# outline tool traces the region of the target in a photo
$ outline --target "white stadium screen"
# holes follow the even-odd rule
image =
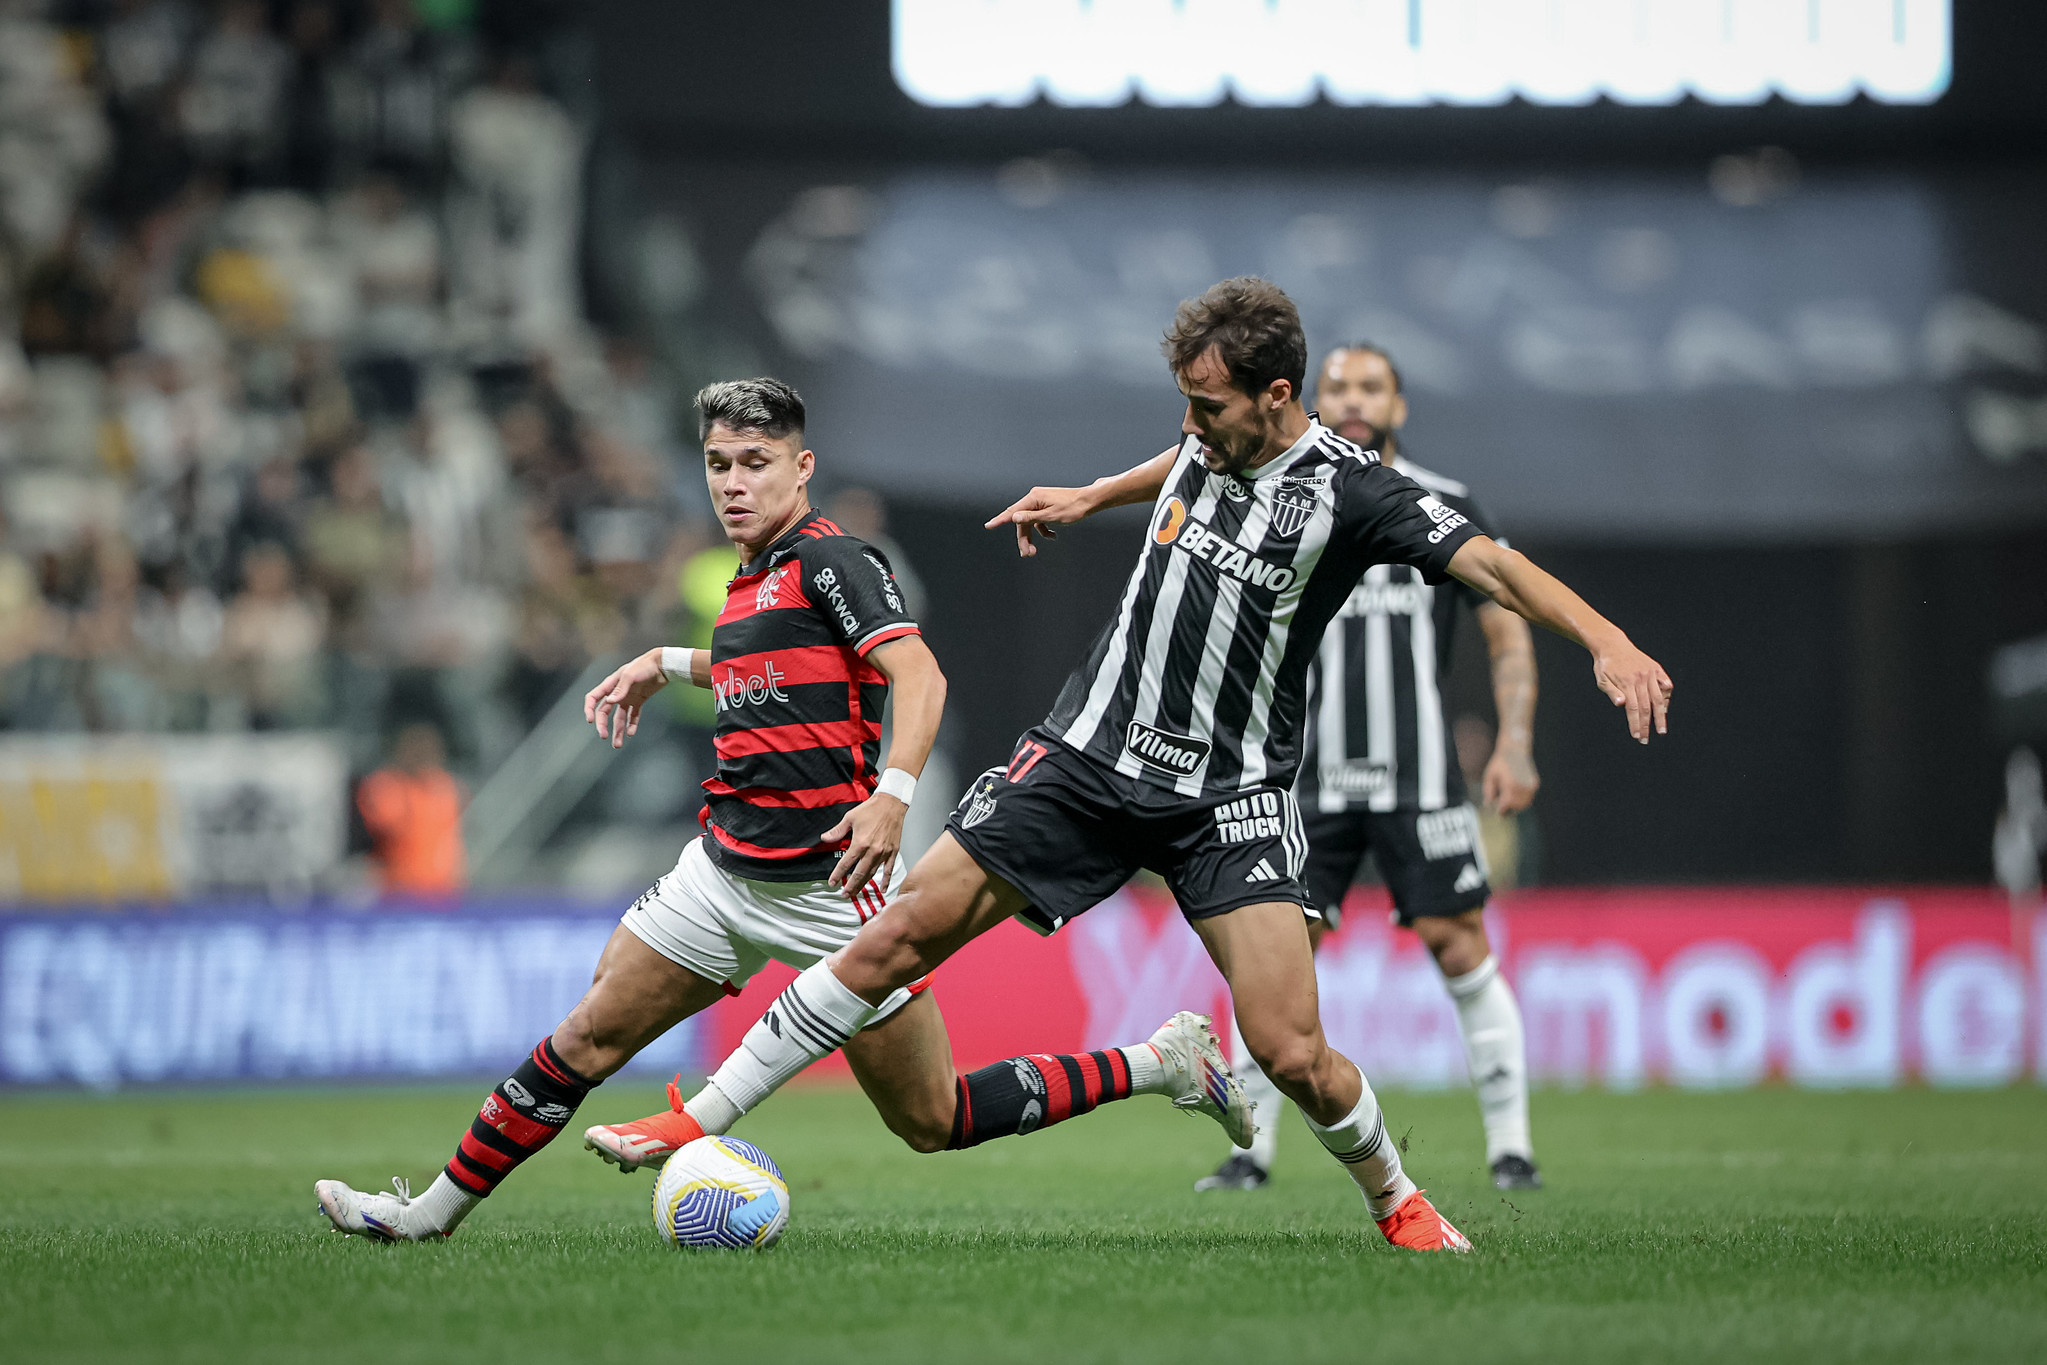
[[[1837,104],[1861,95],[1892,104],[1930,104],[1950,82],[1950,0],[894,0],[893,63],[897,83],[913,100],[932,107],[1021,106],[1042,98],[1059,107],[1105,107],[1137,100],[1156,106],[1303,106],[1322,98],[1339,105],[1488,105],[1518,98],[1536,105],[1577,105],[1603,98],[1630,105],[1670,104],[1688,96],[1713,104],[1756,104],[1776,95],[1799,104]]]

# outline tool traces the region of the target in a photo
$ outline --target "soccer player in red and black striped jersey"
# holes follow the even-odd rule
[[[487,1098],[445,1169],[423,1195],[362,1193],[338,1181],[317,1182],[319,1203],[339,1231],[393,1241],[444,1237],[520,1163],[562,1130],[587,1092],[673,1025],[739,989],[770,959],[807,969],[842,949],[891,902],[905,871],[897,860],[904,818],[939,725],[946,683],[906,606],[886,557],[810,508],[807,491],[816,456],[803,445],[804,406],[792,388],[773,379],[716,383],[697,395],[710,495],[741,560],[707,650],[654,649],[613,673],[586,697],[586,715],[616,748],[636,731],[642,706],[675,675],[715,692],[717,773],[706,783],[705,834],[628,910],[601,957],[591,990],[549,1038]],[[1179,1013],[1143,1044],[1073,1055],[1016,1057],[961,1077],[953,1069],[949,1039],[926,977],[907,983],[852,1027],[793,1003],[764,1020],[772,1035],[800,1036],[822,1053],[840,1048],[890,1128],[918,1150],[935,1151],[1036,1129],[1135,1093],[1157,1093],[1219,1120],[1235,1141],[1249,1141],[1249,1107],[1204,1016]],[[625,1170],[658,1165],[685,1142],[728,1127],[758,1096],[725,1096],[713,1086],[685,1105],[672,1085],[670,1109],[643,1121],[587,1129],[586,1145]],[[894,734],[886,764],[879,755],[883,709],[895,688]],[[732,1214],[740,1226],[774,1217],[756,1202]]]

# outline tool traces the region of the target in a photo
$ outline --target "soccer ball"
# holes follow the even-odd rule
[[[678,1149],[662,1167],[652,1193],[653,1220],[663,1240],[677,1247],[764,1250],[776,1244],[786,1227],[790,1208],[788,1184],[773,1160],[762,1150],[743,1140],[721,1135],[698,1138]]]

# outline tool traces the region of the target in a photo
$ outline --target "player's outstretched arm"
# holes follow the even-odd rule
[[[642,706],[671,679],[663,664],[664,650],[657,648],[633,659],[610,674],[585,696],[585,717],[616,750],[637,730]],[[688,650],[689,681],[700,687],[711,688],[710,650]]]
[[[888,771],[897,770],[912,779],[919,777],[933,747],[943,711],[947,684],[934,656],[920,636],[908,635],[873,648],[866,657],[890,679],[893,704],[891,746],[883,761],[883,786],[892,785]],[[826,844],[847,840],[847,847],[827,880],[851,899],[877,874],[885,885],[900,847],[909,802],[885,790],[878,790],[822,836]]]
[[[1630,735],[1646,745],[1651,731],[1667,734],[1667,715],[1674,684],[1660,664],[1638,649],[1619,628],[1591,608],[1580,596],[1521,554],[1478,535],[1458,548],[1448,564],[1449,572],[1502,607],[1583,645],[1593,656],[1595,683],[1617,706],[1625,707]]]
[[[1487,808],[1501,814],[1515,814],[1529,807],[1541,783],[1532,756],[1533,723],[1537,693],[1537,674],[1531,633],[1526,620],[1488,600],[1475,613],[1487,644],[1498,725],[1495,748],[1484,769],[1482,799]]]
[[[1123,473],[1098,479],[1086,487],[1034,487],[1025,496],[985,523],[986,530],[1013,524],[1020,556],[1029,557],[1037,553],[1033,534],[1056,539],[1055,525],[1074,523],[1094,513],[1112,507],[1154,500],[1166,482],[1178,453],[1177,446]]]

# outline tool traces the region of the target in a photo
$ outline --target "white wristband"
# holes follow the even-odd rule
[[[902,769],[891,767],[886,769],[876,789],[878,793],[892,796],[907,806],[912,803],[917,782],[916,778]]]
[[[662,647],[660,651],[659,667],[665,675],[672,678],[679,675],[687,680],[691,676],[692,656],[696,651],[690,648]]]

